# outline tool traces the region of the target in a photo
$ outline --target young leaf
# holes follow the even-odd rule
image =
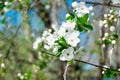
[[[111,70],[106,70],[104,74],[104,78],[112,78],[112,79],[116,77],[117,75],[117,71],[114,69],[109,69]]]
[[[93,30],[93,29],[92,25],[85,23],[84,26],[86,28],[89,30]]]
[[[63,53],[59,52],[55,55],[58,57],[61,57],[59,56]]]
[[[115,39],[113,40],[118,39],[118,35],[116,34],[110,34],[109,37],[111,39]]]
[[[66,20],[73,20],[75,17],[75,15],[71,13],[70,12],[70,16],[67,17]]]
[[[96,45],[100,45],[101,44],[99,40],[95,40],[95,43]]]
[[[65,37],[60,37],[58,41],[58,44],[64,47],[67,47],[68,45],[65,39],[63,38]]]
[[[86,14],[82,17],[82,20],[85,24],[88,20],[89,16],[90,15]]]
[[[44,69],[47,65],[45,61],[41,60],[39,60],[39,63],[40,69]]]
[[[77,24],[75,28],[75,30],[77,30],[81,32],[85,30],[84,29],[81,25],[80,27],[80,24]]]
[[[104,40],[102,43],[106,45],[111,44],[113,43],[109,40]]]

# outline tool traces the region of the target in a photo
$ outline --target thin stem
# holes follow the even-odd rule
[[[111,70],[112,68],[105,67],[100,65],[98,65],[91,63],[81,60],[74,59],[74,61],[80,62],[91,65],[92,66],[97,67],[103,69]],[[48,54],[49,55],[58,57],[55,55],[50,53],[43,50],[40,50],[43,52]],[[119,70],[115,70],[115,71],[120,72]]]
[[[67,80],[67,76],[66,78],[67,74],[68,68],[70,65],[68,62],[67,64],[63,75],[64,79],[65,80]]]

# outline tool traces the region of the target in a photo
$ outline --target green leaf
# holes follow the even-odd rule
[[[106,45],[111,44],[113,43],[109,40],[104,40],[102,43]]]
[[[92,25],[88,24],[84,24],[84,27],[88,29],[89,30],[93,30],[93,29]]]
[[[90,15],[86,14],[82,17],[82,20],[85,24],[88,20],[89,16]]]
[[[70,64],[70,66],[73,62],[73,60],[69,61],[68,60],[68,64]]]
[[[113,40],[118,39],[118,35],[116,34],[110,34],[109,37],[111,39],[115,39]]]
[[[78,23],[75,27],[75,30],[78,30],[79,32],[86,31],[88,30],[86,29],[82,26],[79,24]]]
[[[104,74],[104,78],[112,78],[112,79],[116,77],[117,75],[117,70],[113,69],[109,69],[111,70],[106,70]]]
[[[69,46],[64,38],[65,37],[60,37],[58,41],[58,44],[63,47],[68,47]]]
[[[13,0],[8,0],[9,2],[13,2]]]
[[[5,19],[4,19],[0,21],[1,24],[5,24]]]
[[[58,57],[61,57],[59,56],[63,53],[59,52],[55,55]]]
[[[88,14],[86,14],[82,17],[77,17],[77,22],[80,23],[87,23],[88,21],[88,16],[89,18]]]
[[[30,80],[32,77],[32,72],[29,70],[28,70],[25,76],[25,79]]]
[[[76,16],[72,13],[69,14],[71,15],[67,17],[66,20],[73,20],[75,17]]]
[[[0,4],[0,9],[3,9],[5,5],[1,3]]]
[[[39,60],[39,63],[40,69],[44,69],[47,65],[46,62],[42,61],[44,60]]]
[[[100,41],[99,40],[95,40],[95,44],[98,45],[100,45]]]
[[[43,47],[43,42],[42,42],[40,43],[39,44],[37,49],[38,51],[41,50]]]

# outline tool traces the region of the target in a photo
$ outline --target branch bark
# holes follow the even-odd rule
[[[114,7],[120,8],[120,5],[115,5],[107,3],[103,3],[93,2],[86,1],[86,4],[93,4],[94,6],[99,5],[105,6]]]

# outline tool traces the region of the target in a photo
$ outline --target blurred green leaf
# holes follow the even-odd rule
[[[56,55],[57,57],[61,57],[60,56],[62,53],[59,51]]]
[[[101,44],[99,40],[95,40],[95,43],[96,45],[100,45]]]
[[[39,60],[39,65],[41,70],[45,68],[47,65],[45,61],[41,60]]]
[[[118,39],[118,35],[116,34],[110,34],[109,37],[111,39],[115,39],[113,40]]]
[[[113,43],[109,40],[104,40],[102,43],[106,45],[111,44]]]
[[[117,75],[117,70],[115,69],[109,69],[111,70],[106,70],[104,74],[104,78],[111,78],[112,79],[116,77]]]
[[[25,78],[26,80],[30,80],[32,77],[32,73],[29,69],[25,74]]]

